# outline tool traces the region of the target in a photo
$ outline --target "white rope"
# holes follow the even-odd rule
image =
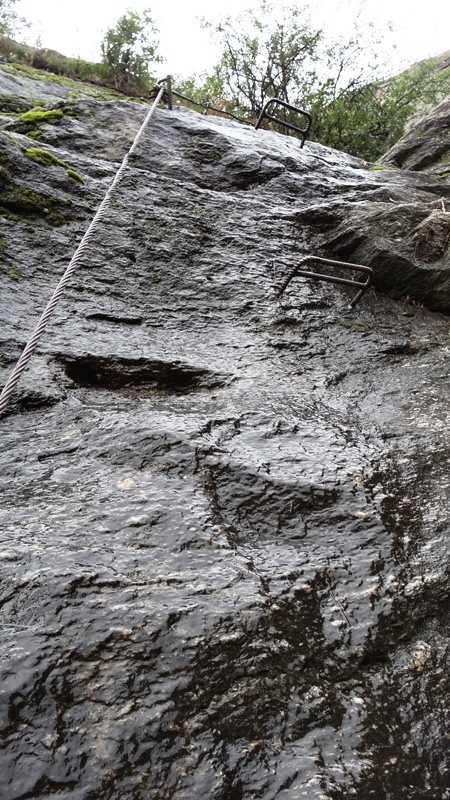
[[[55,290],[38,323],[27,343],[12,373],[0,394],[0,416],[4,413],[13,392],[59,300],[90,242],[101,219],[105,217],[111,202],[111,198],[121,179],[128,165],[130,157],[135,151],[154,112],[164,92],[164,86],[162,86],[137,134],[132,145],[123,160],[106,194],[64,273]]]

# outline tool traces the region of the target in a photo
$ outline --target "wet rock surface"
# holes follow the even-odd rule
[[[380,163],[385,165],[430,173],[443,182],[448,183],[450,175],[450,97],[447,97],[428,115],[416,125],[380,159]]]
[[[375,236],[371,215],[409,214],[417,226],[439,201],[443,186],[417,173],[369,170],[358,160],[310,143],[302,150],[294,139],[181,110],[158,111],[83,262],[66,293],[1,423],[0,549],[2,622],[0,795],[11,800],[38,798],[185,800],[194,796],[213,800],[327,798],[433,800],[450,796],[449,724],[448,365],[450,319],[423,306],[423,285],[415,296],[392,279],[382,260],[373,259],[377,283],[352,312],[347,308],[353,290],[296,278],[280,299],[276,290],[302,254],[330,255],[348,245],[342,228],[368,209],[361,236]],[[47,204],[21,213],[3,207],[1,375],[5,380],[117,168],[119,145],[139,127],[143,109],[130,103],[93,104],[85,100],[48,131],[46,148],[81,174],[84,182],[72,185],[62,167],[31,161],[22,150],[31,142],[4,117],[9,137],[0,136],[8,185],[44,195]],[[408,243],[398,249],[412,265],[421,258]],[[446,248],[432,263],[441,274],[448,268]],[[58,225],[49,224],[49,212],[64,217]]]
[[[71,79],[65,76],[60,76],[16,62],[2,63],[0,70],[0,105],[4,111],[4,105],[11,107],[14,103],[12,110],[18,110],[21,101],[29,104],[30,108],[38,104],[78,98],[94,98],[99,100],[116,99],[121,95],[113,89],[94,84]]]
[[[336,255],[348,261],[372,267],[375,275],[374,282],[378,288],[383,288],[396,298],[408,296],[421,300],[430,308],[446,313],[450,312],[449,276],[450,260],[450,200],[442,197],[436,201],[399,203],[373,203],[369,209],[367,203],[358,203],[349,211],[340,226],[334,229],[326,240],[328,248]]]

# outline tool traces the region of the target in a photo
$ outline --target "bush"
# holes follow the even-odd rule
[[[162,57],[156,54],[158,43],[155,37],[157,32],[149,9],[145,9],[141,16],[135,11],[129,11],[119,19],[115,27],[108,29],[101,46],[103,62],[107,69],[109,77],[113,79],[115,87],[123,90],[130,86],[145,88],[149,85],[148,69],[151,63],[157,63],[163,61]]]

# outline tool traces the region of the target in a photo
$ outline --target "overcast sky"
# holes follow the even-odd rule
[[[211,43],[207,32],[200,30],[199,17],[213,19],[222,13],[235,14],[252,5],[252,0],[230,0],[217,4],[208,0],[130,0],[33,0],[18,0],[16,8],[33,26],[21,37],[30,44],[35,44],[38,38],[44,47],[54,49],[68,56],[78,56],[87,60],[100,60],[100,43],[107,28],[112,27],[127,9],[140,11],[149,6],[160,31],[160,53],[167,59],[161,68],[162,72],[186,77],[194,72],[208,71],[217,60],[218,52]],[[366,0],[363,18],[372,20],[377,28],[386,32],[393,57],[399,69],[415,61],[450,50],[450,0],[427,0],[423,3],[409,0]],[[324,26],[333,33],[351,32],[356,10],[361,7],[361,0],[318,0],[315,20],[318,27]],[[394,38],[388,34],[389,21],[395,26]],[[273,0],[272,5],[276,8],[294,1],[285,3]]]

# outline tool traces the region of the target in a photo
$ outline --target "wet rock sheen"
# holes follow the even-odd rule
[[[449,724],[449,523],[448,367],[450,290],[448,184],[409,170],[372,170],[358,159],[281,135],[180,109],[159,110],[26,372],[0,427],[0,573],[1,577],[0,796],[6,800],[192,800],[303,800],[433,800],[450,797]],[[64,114],[57,125],[43,121],[38,141],[18,129],[14,109],[3,110],[0,178],[6,187],[1,211],[1,298],[0,371],[4,382],[140,125],[145,108],[125,101],[99,103],[88,99],[58,104]],[[280,298],[276,291],[299,258],[310,253],[373,265],[376,286],[350,312],[351,289],[297,278]],[[31,161],[24,151],[37,143],[82,176],[83,183],[71,181],[62,166]]]

